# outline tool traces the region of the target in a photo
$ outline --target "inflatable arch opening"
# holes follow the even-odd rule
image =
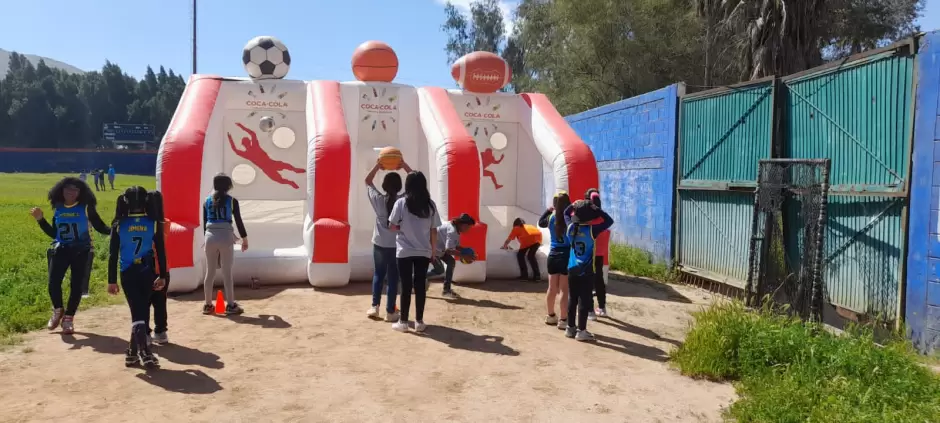
[[[174,292],[194,291],[202,282],[205,266],[203,249],[202,204],[212,190],[212,178],[221,171],[232,177],[251,245],[246,253],[233,243],[236,258],[233,273],[236,283],[284,284],[305,281],[316,287],[339,287],[358,280],[371,280],[373,270],[372,233],[375,217],[366,193],[365,177],[377,159],[377,148],[397,146],[410,166],[425,173],[442,219],[450,219],[467,212],[479,223],[461,237],[461,244],[476,249],[477,262],[457,265],[455,281],[464,283],[519,276],[515,252],[499,250],[516,216],[534,224],[557,190],[566,190],[578,199],[587,189],[599,185],[594,155],[542,94],[476,93],[375,81],[327,81],[257,80],[194,74],[188,84],[160,148],[157,166],[157,186],[165,196],[168,260]],[[544,244],[537,255],[544,271],[549,233],[544,231]],[[385,171],[379,171],[374,183],[379,188]]]

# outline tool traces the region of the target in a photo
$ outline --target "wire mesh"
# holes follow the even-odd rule
[[[749,270],[745,289],[747,305],[764,306],[768,304],[809,320],[820,319],[824,295],[823,272],[823,241],[825,233],[830,161],[826,159],[771,159],[760,161],[759,165],[749,252]]]

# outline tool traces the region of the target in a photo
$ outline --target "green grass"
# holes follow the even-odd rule
[[[611,270],[619,271],[630,275],[655,279],[655,280],[668,282],[672,279],[670,270],[664,263],[657,263],[652,261],[649,253],[640,249],[620,244],[611,244],[608,258]]]
[[[940,379],[923,365],[909,343],[901,339],[880,346],[875,343],[870,329],[854,328],[841,335],[835,335],[819,327],[765,311],[757,313],[748,310],[739,303],[717,304],[697,313],[691,330],[684,344],[671,354],[672,363],[686,376],[716,380],[733,380],[740,398],[726,412],[727,418],[740,422],[842,422],[865,423],[940,422]]]
[[[8,345],[16,342],[18,334],[43,327],[51,310],[47,289],[47,271],[45,254],[51,240],[43,233],[29,213],[31,207],[42,207],[47,219],[51,219],[52,212],[46,198],[49,188],[65,174],[0,174],[0,345]],[[111,297],[106,292],[107,237],[94,232],[95,259],[90,288],[91,296],[82,301],[81,309],[102,305],[124,302],[122,297]],[[99,213],[107,224],[113,218],[116,198],[118,194],[131,185],[139,185],[152,190],[155,186],[155,178],[119,175],[114,186],[118,189],[97,193]],[[68,295],[68,274],[63,284],[65,299]]]

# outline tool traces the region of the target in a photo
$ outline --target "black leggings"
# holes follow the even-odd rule
[[[569,287],[568,310],[568,328],[575,328],[575,320],[574,316],[577,316],[577,330],[586,330],[588,314],[591,310],[592,304],[592,292],[595,281],[595,273],[590,273],[575,275],[569,273],[568,280]]]
[[[63,299],[62,284],[66,271],[71,269],[70,280],[70,290],[68,304],[65,310],[65,316],[74,316],[80,304],[83,293],[87,293],[93,258],[93,250],[90,245],[64,246],[49,249],[47,253],[48,269],[48,290],[50,299],[54,308],[59,309],[63,308]]]
[[[134,265],[121,273],[121,283],[131,314],[132,329],[131,338],[131,346],[142,349],[146,347],[147,324],[149,320],[151,296],[153,292],[153,285],[156,275],[152,266],[144,265]]]
[[[541,244],[537,243],[524,249],[520,249],[517,253],[517,259],[521,274],[522,279],[528,279],[528,273],[526,265],[526,259],[533,269],[533,275],[534,279],[540,279],[540,273],[537,260],[536,259],[536,253]]]
[[[169,280],[167,279],[162,290],[152,292],[150,299],[150,304],[153,309],[153,317],[155,325],[152,332],[159,333],[166,333],[168,324],[167,321],[167,295]],[[147,318],[148,333],[151,332],[150,326],[149,311],[148,309]]]
[[[594,286],[594,290],[596,293],[598,308],[606,308],[606,286],[604,278],[603,265],[604,261],[602,256],[596,256],[595,259],[596,269]]]
[[[426,297],[426,287],[425,287],[430,259],[426,257],[406,257],[397,259],[398,268],[401,286],[401,321],[408,321],[411,302],[412,291],[414,291],[415,301],[415,317],[417,321],[423,321],[424,312]]]

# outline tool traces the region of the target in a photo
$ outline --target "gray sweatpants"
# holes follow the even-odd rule
[[[206,271],[204,281],[204,291],[206,303],[214,302],[214,285],[216,269],[220,268],[222,272],[224,292],[224,296],[227,304],[235,304],[234,285],[232,274],[233,257],[234,255],[233,246],[235,238],[234,231],[230,224],[210,224],[205,233]]]

